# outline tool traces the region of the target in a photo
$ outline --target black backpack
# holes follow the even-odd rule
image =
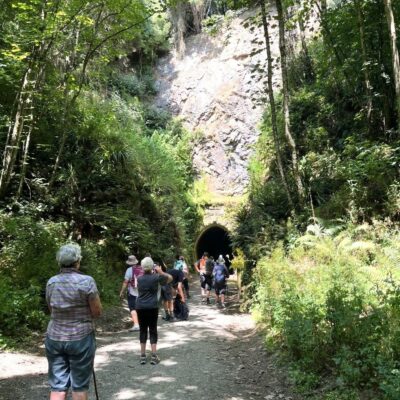
[[[205,266],[205,274],[211,276],[213,272],[214,267],[214,263],[211,259],[207,259]]]
[[[187,304],[182,302],[179,296],[178,295],[175,299],[174,304],[174,315],[177,319],[182,320],[188,320],[189,318],[189,309],[187,305]]]

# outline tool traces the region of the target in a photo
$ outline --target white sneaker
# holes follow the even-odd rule
[[[138,331],[140,330],[139,326],[136,325],[134,326],[127,330],[130,332]]]

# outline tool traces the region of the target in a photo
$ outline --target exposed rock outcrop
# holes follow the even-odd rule
[[[254,71],[256,65],[265,64],[266,54],[264,50],[255,54],[254,48],[260,49],[264,47],[262,26],[251,30],[242,23],[248,18],[255,15],[255,11],[247,11],[226,16],[224,24],[214,36],[204,33],[187,38],[185,53],[180,56],[172,55],[160,60],[157,70],[158,95],[156,99],[156,105],[182,117],[186,126],[193,131],[198,131],[193,142],[193,151],[194,163],[199,175],[206,177],[210,191],[219,195],[230,196],[241,194],[245,191],[248,181],[247,165],[253,152],[253,146],[259,135],[258,128],[264,107],[255,101],[265,90],[265,71]],[[276,59],[279,51],[276,39],[272,44],[272,51]],[[275,27],[271,32],[275,36]],[[274,78],[279,80],[279,75]]]

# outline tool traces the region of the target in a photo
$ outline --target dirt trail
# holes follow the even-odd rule
[[[138,333],[121,330],[114,332],[106,331],[122,324],[117,312],[100,325],[102,332],[98,332],[98,347],[95,368],[100,400],[127,400],[131,399],[168,400],[199,400],[208,399],[241,400],[275,399],[288,400],[300,398],[290,393],[282,372],[277,368],[274,359],[264,351],[261,337],[256,332],[254,323],[249,315],[238,312],[235,300],[236,294],[232,289],[227,310],[220,310],[213,304],[208,306],[201,304],[196,284],[194,295],[189,301],[190,311],[190,321],[167,323],[160,319],[159,330],[159,355],[162,362],[158,365],[140,365],[138,361],[139,353]],[[3,353],[0,357],[0,400],[44,399],[48,398],[47,374],[47,363],[43,356]],[[92,385],[89,399],[96,399]]]

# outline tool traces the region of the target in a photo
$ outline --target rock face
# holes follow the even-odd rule
[[[195,132],[193,143],[193,154],[194,164],[199,176],[206,178],[209,191],[218,195],[233,196],[241,194],[245,191],[249,180],[247,167],[259,134],[258,128],[264,107],[255,101],[265,90],[265,72],[253,70],[257,64],[265,65],[266,55],[262,26],[251,30],[242,23],[256,14],[253,10],[226,16],[224,24],[214,36],[204,33],[189,37],[186,42],[186,52],[180,56],[172,54],[160,60],[156,70],[158,91],[156,106],[168,110],[177,116],[182,117],[187,128]],[[276,60],[279,50],[277,40],[272,42],[272,51]],[[272,28],[272,35],[276,38],[276,28]],[[255,48],[261,51],[254,55]],[[254,41],[260,42],[255,47]],[[279,76],[274,78],[280,80]]]

